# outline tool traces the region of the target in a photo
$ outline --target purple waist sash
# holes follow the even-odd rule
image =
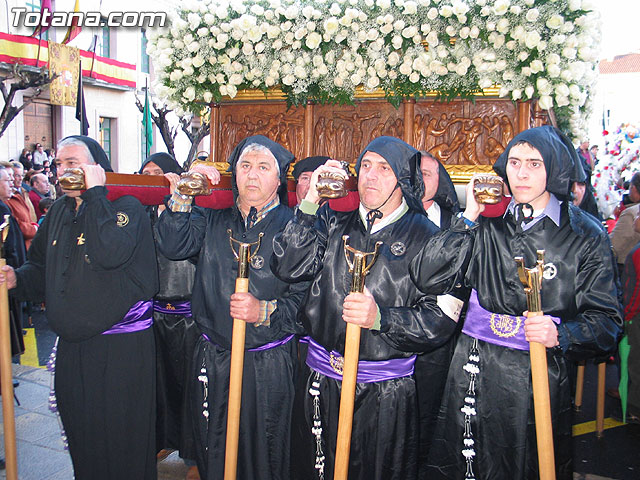
[[[258,352],[267,350],[279,347],[289,342],[294,336],[294,333],[281,339],[268,343],[264,345],[246,350],[246,351],[251,352]],[[210,343],[214,344],[207,335],[203,333],[202,337]]]
[[[524,324],[526,317],[491,312],[485,309],[480,305],[478,299],[477,292],[474,288],[471,293],[469,304],[462,332],[467,335],[486,342],[515,349],[529,351],[529,342],[525,339]],[[551,317],[556,324],[560,324],[560,319],[556,317]]]
[[[187,317],[192,317],[191,306],[190,300],[184,301],[170,302],[154,300],[153,303],[153,308],[154,312],[165,314],[176,315]]]
[[[144,330],[152,326],[153,322],[153,302],[150,300],[146,301],[140,301],[134,304],[125,315],[121,321],[102,333],[103,335],[108,334],[115,334],[130,333]]]
[[[367,361],[361,360],[358,362],[357,383],[374,383],[409,376],[414,373],[414,367],[416,355],[406,358],[400,358],[381,361]],[[319,344],[309,337],[305,337],[308,341],[309,346],[306,360],[306,364],[312,369],[328,377],[342,381],[342,368],[344,360],[343,356],[337,352],[333,351],[329,353]]]

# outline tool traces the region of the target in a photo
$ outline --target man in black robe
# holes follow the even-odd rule
[[[241,412],[237,479],[249,480],[288,479],[289,460],[290,415],[294,388],[296,315],[306,285],[291,285],[275,278],[268,266],[273,253],[272,240],[293,215],[286,205],[286,174],[293,155],[281,146],[259,134],[242,140],[234,150],[229,159],[235,202],[233,207],[221,210],[203,209],[192,205],[192,198],[174,191],[157,225],[159,249],[170,259],[198,257],[192,299],[192,312],[202,334],[196,346],[192,394],[192,412],[196,428],[196,447],[198,468],[202,477],[210,480],[223,478],[224,466],[230,359],[233,319],[247,321]],[[263,234],[259,248],[253,246],[249,277],[249,293],[233,293],[238,266],[230,245],[228,228],[235,239],[249,243],[258,242],[259,234]],[[209,178],[214,184],[219,179]]]
[[[189,407],[190,393],[188,380],[192,371],[192,359],[195,345],[200,333],[191,313],[191,300],[195,271],[195,262],[191,260],[170,260],[157,250],[157,258],[160,287],[158,292],[154,298],[153,327],[156,345],[157,416],[156,425],[156,441],[159,460],[163,459],[173,450],[178,450],[181,457],[189,467],[187,478],[198,478],[192,420]],[[141,167],[139,173],[143,175],[158,175],[167,177],[172,182],[177,182],[182,169],[176,160],[168,153],[158,152],[148,157]],[[164,205],[146,207],[156,237],[158,231],[156,225],[160,214],[166,209]]]
[[[106,154],[95,140],[82,135],[64,138],[58,145],[56,162],[60,172],[67,168],[81,168],[85,174],[86,191],[67,191],[65,196],[53,204],[34,239],[25,264],[16,271],[6,266],[3,277],[17,297],[39,303],[46,300],[48,322],[59,337],[55,370],[55,390],[60,415],[67,437],[76,480],[156,479],[155,444],[155,349],[152,328],[152,298],[158,288],[157,270],[151,226],[144,209],[137,199],[126,196],[111,202],[106,199],[105,172],[111,170]]]
[[[422,294],[408,276],[408,264],[424,243],[438,229],[425,217],[421,202],[424,188],[419,166],[420,156],[417,150],[396,138],[380,136],[367,146],[356,162],[360,208],[350,212],[335,212],[326,205],[320,208],[315,184],[321,172],[343,172],[339,162],[330,160],[314,172],[308,193],[292,220],[274,242],[274,274],[289,282],[313,280],[300,313],[301,321],[309,336],[309,347],[303,374],[307,381],[297,393],[292,438],[292,477],[296,479],[333,478],[342,374],[341,363],[345,345],[346,321],[362,327],[349,471],[349,479],[410,480],[418,477],[418,415],[413,369],[415,353],[438,347],[447,340],[455,328],[460,302],[444,299],[438,303],[435,296]],[[362,251],[372,251],[376,242],[383,242],[376,260],[367,277],[364,293],[350,293],[350,275],[344,251],[343,235],[349,235],[349,245]]]
[[[311,156],[313,157],[308,157],[296,162],[292,170],[292,175],[296,183],[296,200],[298,206],[303,199],[304,199],[309,189],[311,176],[314,170],[325,163],[330,158],[326,156]]]
[[[584,173],[569,140],[555,128],[547,126],[523,131],[513,139],[496,162],[494,169],[508,185],[513,197],[504,217],[479,217],[484,208],[473,197],[473,179],[467,187],[467,201],[464,215],[454,220],[451,227],[426,244],[411,266],[412,277],[420,284],[435,274],[450,278],[450,287],[463,282],[473,289],[463,327],[452,359],[429,460],[428,479],[538,479],[538,464],[530,369],[529,342],[539,342],[547,348],[551,411],[553,424],[557,479],[573,479],[570,388],[566,363],[608,353],[615,349],[622,324],[614,262],[608,237],[596,220],[571,203],[569,193],[573,181],[584,181]],[[543,315],[526,318],[527,302],[514,257],[522,256],[526,267],[535,266],[537,249],[545,250],[541,296]]]

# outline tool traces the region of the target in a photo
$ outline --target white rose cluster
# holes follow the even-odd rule
[[[576,135],[583,129],[598,56],[599,18],[587,0],[551,1],[537,0],[184,0],[171,15],[171,27],[149,31],[148,49],[158,76],[154,92],[172,108],[196,112],[206,103],[219,100],[224,96],[234,97],[240,89],[280,87],[293,105],[312,99],[323,101],[348,101],[354,97],[357,86],[369,91],[381,89],[393,103],[406,96],[419,96],[435,91],[444,96],[471,95],[487,87],[498,86],[500,95],[517,101],[537,98],[542,108],[554,108],[557,118]]]

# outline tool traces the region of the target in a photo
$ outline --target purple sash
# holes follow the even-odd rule
[[[258,352],[276,348],[289,342],[294,336],[292,333],[291,335],[255,348],[248,349],[245,351],[252,352]],[[202,337],[210,343],[214,344],[207,335],[203,333]]]
[[[137,332],[149,328],[153,323],[153,319],[152,315],[153,309],[153,304],[151,300],[146,301],[140,301],[134,304],[126,314],[122,320],[101,334],[117,334]]]
[[[190,300],[184,301],[170,302],[154,300],[153,303],[153,310],[158,313],[188,317],[192,317],[191,306]]]
[[[413,375],[416,356],[414,355],[410,357],[392,359],[381,361],[368,361],[360,360],[358,364],[357,383],[373,383]],[[343,356],[337,352],[333,351],[329,353],[319,344],[309,337],[307,337],[309,346],[306,360],[306,364],[312,369],[328,377],[342,381],[342,368],[344,360]]]
[[[474,288],[471,293],[469,304],[462,332],[467,335],[486,342],[519,350],[529,351],[529,342],[525,339],[524,324],[526,317],[522,316],[512,316],[507,314],[493,313],[485,309],[480,305],[478,299],[477,292]],[[556,324],[560,324],[560,319],[556,317],[551,317]]]

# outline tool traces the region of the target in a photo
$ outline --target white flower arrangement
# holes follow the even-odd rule
[[[150,30],[148,49],[158,75],[154,90],[170,107],[180,112],[200,112],[203,102],[218,101],[224,96],[234,97],[239,89],[263,89],[279,86],[293,106],[309,101],[351,103],[359,85],[369,92],[380,88],[395,106],[404,98],[422,96],[436,91],[441,98],[470,97],[491,86],[499,86],[500,95],[515,100],[537,99],[543,109],[553,108],[561,127],[577,137],[584,135],[589,96],[595,80],[599,39],[599,16],[592,6],[592,0],[551,1],[542,0],[185,0],[172,15],[171,29]]]

